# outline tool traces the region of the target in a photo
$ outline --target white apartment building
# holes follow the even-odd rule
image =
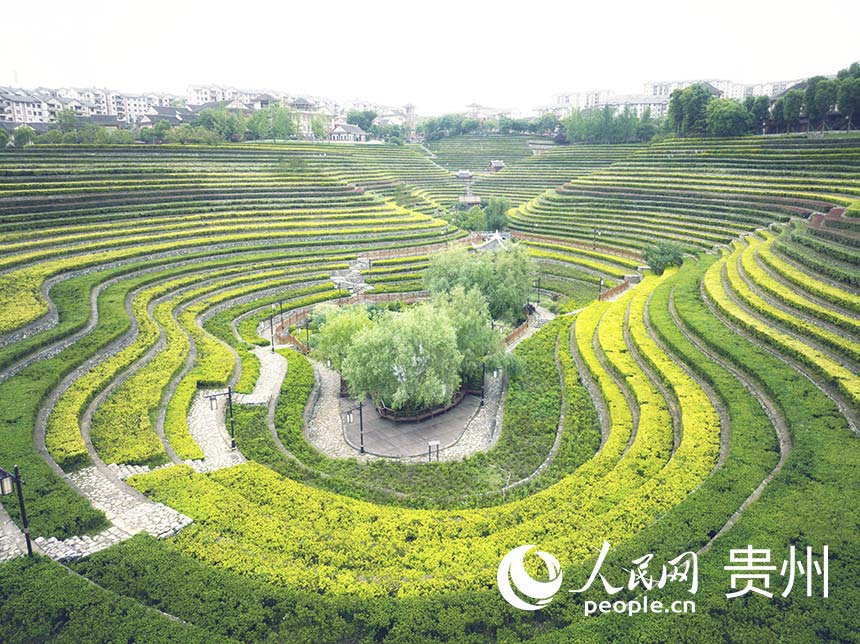
[[[151,107],[148,97],[140,95],[121,95],[124,102],[124,106],[125,120],[130,123],[136,123],[142,116],[148,112]]]
[[[186,94],[188,105],[200,105],[215,102],[223,102],[237,99],[246,103],[251,101],[258,93],[239,90],[233,87],[228,87],[216,85],[192,85],[188,87]]]
[[[554,96],[554,106],[563,113],[559,115],[569,115],[572,111],[592,109],[605,103],[612,95],[611,90],[602,89],[586,91],[561,93]]]
[[[20,90],[15,90],[8,92],[0,92],[0,119],[8,122],[31,123],[49,123],[50,115],[47,103],[41,98],[24,93]]]
[[[675,89],[683,89],[697,83],[708,83],[720,92],[720,96],[740,101],[751,96],[767,96],[771,98],[804,79],[780,81],[772,81],[763,83],[751,84],[739,83],[722,79],[699,79],[695,80],[673,81],[659,81],[644,83],[644,94],[655,96],[670,96]]]
[[[616,114],[622,113],[626,110],[640,118],[649,110],[652,118],[659,118],[666,114],[668,107],[669,98],[664,96],[632,95],[615,95],[607,99],[600,107],[607,106],[613,108]]]

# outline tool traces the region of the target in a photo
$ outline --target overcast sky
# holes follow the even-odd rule
[[[471,101],[496,107],[527,110],[550,102],[554,93],[603,88],[638,93],[646,80],[724,78],[747,83],[800,78],[819,73],[833,73],[860,58],[860,2],[825,0],[811,2],[736,0],[702,3],[695,0],[660,2],[533,0],[518,2],[472,0],[317,2],[296,0],[194,3],[181,0],[150,0],[146,2],[42,0],[8,24],[0,37],[0,84],[27,87],[72,85],[109,87],[128,92],[161,91],[183,93],[189,84],[213,83],[331,97],[342,101],[360,98],[392,105],[414,102],[422,115],[461,110]]]

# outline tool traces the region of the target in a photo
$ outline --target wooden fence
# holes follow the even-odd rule
[[[604,301],[610,299],[616,295],[624,291],[630,287],[630,283],[629,279],[625,279],[625,280],[615,286],[600,293],[599,298],[600,301]]]
[[[288,332],[291,327],[300,325],[307,319],[314,308],[321,303],[333,304],[340,307],[361,303],[386,303],[396,301],[407,303],[413,303],[428,299],[430,295],[429,291],[412,291],[408,292],[367,293],[338,298],[315,304],[297,308],[284,313],[282,322],[279,314],[275,314],[279,321],[275,326],[275,338],[279,344],[299,344],[302,351],[307,353],[307,346]]]
[[[578,242],[543,235],[514,231],[512,231],[512,237],[519,240],[540,242],[572,247],[577,249],[597,251],[637,261],[642,261],[642,255],[635,252],[613,247],[589,243],[584,241]]]

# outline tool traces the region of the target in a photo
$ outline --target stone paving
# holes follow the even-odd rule
[[[231,438],[227,428],[228,401],[226,396],[220,396],[211,401],[205,396],[223,393],[223,390],[206,390],[197,393],[192,403],[188,416],[188,425],[191,436],[204,453],[204,459],[188,460],[184,462],[199,472],[208,472],[242,463],[246,460],[239,450],[231,447]]]
[[[305,438],[321,453],[334,458],[356,458],[361,461],[395,457],[406,462],[425,462],[427,458],[427,441],[440,440],[439,461],[461,460],[478,451],[485,451],[493,446],[500,436],[503,413],[504,376],[494,378],[487,373],[484,407],[477,407],[478,400],[473,397],[469,414],[447,412],[433,421],[435,428],[423,423],[397,425],[403,428],[405,434],[420,438],[420,454],[416,455],[415,440],[393,441],[390,430],[385,432],[384,451],[370,449],[375,446],[373,434],[376,413],[371,405],[365,407],[365,448],[386,456],[367,453],[361,454],[354,445],[359,445],[357,418],[346,429],[349,441],[344,438],[344,411],[357,403],[339,398],[340,374],[311,359],[320,393],[305,428]],[[556,316],[548,310],[538,305],[536,319],[532,326],[506,348],[508,352]],[[403,450],[396,454],[397,447]],[[466,400],[459,405],[468,404]]]
[[[59,561],[64,561],[83,557],[113,545],[143,531],[158,538],[171,536],[192,522],[190,518],[167,506],[154,502],[132,489],[117,483],[98,466],[90,466],[69,474],[69,478],[96,509],[102,510],[112,526],[95,535],[74,536],[64,540],[53,537],[37,537],[33,542],[43,554]]]
[[[13,521],[5,509],[3,505],[0,505],[0,564],[1,562],[26,554],[26,546],[23,533]]]
[[[204,459],[184,461],[200,472],[208,472],[242,463],[246,460],[238,449],[231,448],[231,440],[227,425],[227,397],[222,395],[215,399],[215,409],[207,396],[211,394],[222,394],[223,390],[199,391],[192,404],[188,418],[189,429],[192,437],[204,453]],[[261,361],[260,373],[254,388],[250,394],[233,394],[233,404],[258,405],[268,405],[278,394],[287,370],[287,362],[284,357],[271,351],[269,347],[258,347],[253,351]]]
[[[234,394],[234,401],[244,404],[268,404],[270,400],[278,395],[283,380],[287,371],[287,360],[278,353],[272,352],[270,348],[259,346],[253,351],[261,363],[260,373],[254,388],[250,394]]]

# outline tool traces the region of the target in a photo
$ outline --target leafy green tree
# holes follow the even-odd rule
[[[315,139],[322,140],[326,140],[328,133],[325,124],[320,116],[314,115],[311,119],[311,131]]]
[[[739,136],[748,132],[750,125],[750,115],[742,104],[730,99],[719,98],[709,101],[707,108],[707,119],[708,131],[712,136],[723,137]]]
[[[288,108],[278,105],[272,105],[254,112],[247,121],[247,129],[249,138],[257,140],[265,140],[269,139],[284,140],[296,137],[298,130],[293,112]]]
[[[132,144],[136,141],[133,133],[129,130],[121,129],[123,130],[116,130],[109,133],[111,143],[116,144]]]
[[[680,266],[683,262],[683,250],[679,245],[668,242],[662,242],[646,247],[643,253],[644,258],[647,264],[655,274],[662,275],[665,269],[673,265]]]
[[[517,322],[523,318],[523,310],[529,295],[533,270],[532,262],[525,250],[517,244],[511,244],[507,249],[490,252],[471,253],[461,248],[432,255],[430,266],[425,270],[423,277],[425,288],[434,293],[448,292],[459,285],[466,289],[478,288],[487,301],[492,317]]]
[[[8,144],[9,140],[9,135],[5,129],[0,128],[0,150],[5,149]]]
[[[860,116],[860,74],[856,77],[847,77],[842,80],[840,84],[837,100],[838,111],[845,116],[848,122],[848,128],[853,130],[853,125],[858,116]]]
[[[315,318],[319,318],[319,330],[314,335],[314,350],[324,359],[331,360],[333,368],[340,370],[356,334],[372,324],[366,306],[360,305],[339,308],[333,305],[322,305],[315,313]]]
[[[650,107],[646,107],[643,112],[642,116],[638,119],[638,123],[636,123],[635,138],[638,141],[646,142],[651,140],[655,136],[657,129],[657,125],[654,119],[653,119]]]
[[[13,132],[13,138],[14,146],[18,148],[22,148],[32,143],[36,137],[36,133],[34,129],[28,126],[18,126]]]
[[[804,94],[804,110],[808,119],[808,127],[811,127],[813,123],[821,123],[826,116],[826,111],[822,109],[822,106],[819,100],[818,89],[818,85],[823,81],[827,81],[826,77],[820,75],[811,77],[807,81],[807,85]]]
[[[772,116],[771,114],[772,121],[777,133],[780,133],[786,125],[786,121],[784,111],[785,99],[781,97],[775,101],[772,110]]]
[[[761,134],[766,124],[770,118],[770,98],[766,96],[751,97],[750,105],[744,104],[749,115],[750,123],[750,132],[756,134]]]
[[[459,372],[462,356],[458,350],[455,330],[448,316],[427,303],[399,313],[386,313],[379,321],[357,332],[343,363],[343,375],[348,380],[351,396],[361,399],[369,395],[379,405],[384,405],[395,410],[417,410],[450,401],[461,382]]]
[[[853,78],[860,78],[860,62],[853,62],[848,68],[843,69],[838,72],[837,77],[840,81]]]
[[[676,89],[671,92],[667,113],[667,118],[672,130],[676,136],[681,136],[684,119],[684,106],[681,97],[683,89]]]
[[[370,131],[374,119],[378,116],[377,112],[370,110],[350,110],[347,115],[347,123],[359,126],[366,132]]]
[[[457,286],[449,292],[437,295],[434,301],[434,306],[445,313],[452,324],[456,334],[457,348],[462,356],[460,371],[461,376],[465,382],[476,382],[480,380],[482,364],[486,364],[489,368],[502,367],[504,363],[505,346],[501,335],[493,329],[487,301],[478,289],[474,287],[468,290],[461,286]]]
[[[171,126],[169,121],[162,120],[156,121],[152,128],[152,132],[156,143],[163,143],[167,138],[167,134],[170,130]]]
[[[244,137],[246,128],[245,117],[240,114],[230,112],[221,106],[220,108],[209,108],[202,110],[194,124],[195,127],[204,129],[216,133],[221,140],[228,141],[241,141]]]
[[[67,132],[75,130],[79,125],[77,116],[72,109],[63,109],[56,113],[56,127],[62,132]]]
[[[35,137],[35,144],[58,144],[63,143],[63,133],[58,129],[51,129]]]
[[[830,79],[823,79],[816,84],[814,104],[815,110],[810,116],[823,127],[828,115],[836,105],[839,91],[839,81]]]
[[[705,134],[707,127],[707,105],[713,98],[711,92],[702,84],[695,84],[684,89],[681,93],[681,101],[683,108],[683,113],[684,117],[682,127],[682,136],[696,136]]]
[[[511,206],[510,200],[504,197],[490,197],[488,204],[485,211],[486,227],[487,230],[501,230],[505,228],[508,222],[507,213]]]
[[[483,209],[479,206],[474,206],[467,211],[459,211],[455,212],[451,219],[451,223],[461,229],[473,231],[482,230],[486,230],[486,219]]]
[[[549,112],[540,116],[537,120],[537,132],[549,135],[555,134],[561,128],[561,122],[557,115],[551,112]]]
[[[804,94],[802,90],[795,89],[787,92],[784,98],[784,117],[786,122],[790,128],[797,125],[800,121],[801,111],[804,99]]]

